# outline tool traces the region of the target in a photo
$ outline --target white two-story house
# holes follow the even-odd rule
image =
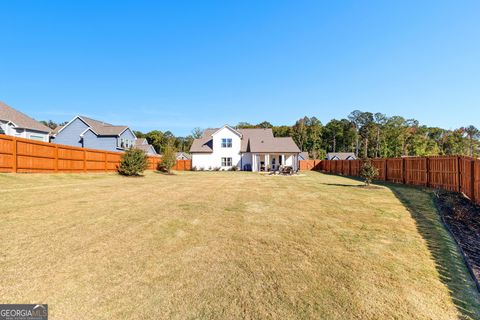
[[[259,128],[251,129],[236,129],[224,124],[223,127],[216,129],[209,129],[205,130],[202,137],[194,140],[190,151],[192,159],[192,167],[205,170],[212,170],[219,168],[222,170],[228,170],[235,166],[240,170],[249,171],[264,171],[275,170],[282,166],[291,166],[296,171],[298,167],[298,157],[300,150],[291,137],[274,137],[272,130]]]

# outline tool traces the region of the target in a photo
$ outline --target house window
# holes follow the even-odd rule
[[[232,139],[230,138],[222,138],[222,142],[221,147],[224,148],[231,148],[232,146]]]
[[[30,139],[38,141],[43,141],[43,139],[44,141],[43,136],[35,135],[31,134],[33,135],[30,135]]]
[[[222,167],[231,167],[232,165],[232,158],[230,157],[222,157],[221,160]]]

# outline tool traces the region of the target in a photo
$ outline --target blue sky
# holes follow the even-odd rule
[[[291,124],[303,115],[316,116],[324,123],[333,118],[346,117],[353,109],[399,115],[417,119],[428,125],[452,128],[470,124],[480,125],[480,1],[169,1],[30,1],[0,1],[0,100],[38,119],[68,120],[79,113],[117,124],[126,124],[137,130],[169,130],[178,135],[186,135],[195,127],[212,127],[244,121],[255,123],[267,120],[274,124]]]

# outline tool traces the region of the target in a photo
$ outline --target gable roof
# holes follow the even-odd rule
[[[220,131],[225,128],[228,129],[240,137],[242,137],[242,135],[240,131],[228,125],[224,125],[224,126],[220,128],[213,133],[212,132],[212,136],[216,134]]]
[[[299,155],[299,160],[307,160],[309,159],[309,155],[308,152],[301,152]]]
[[[137,138],[136,142],[135,140],[135,145],[137,146],[144,145],[148,145],[148,143],[146,139],[147,138]]]
[[[300,150],[291,137],[274,137],[272,129],[254,128],[252,129],[237,129],[236,131],[241,134],[241,147],[240,152],[252,152],[256,153],[269,152],[284,152],[299,153]],[[203,134],[202,137],[193,141],[190,151],[192,153],[209,153],[213,152],[212,138],[212,134],[216,133],[219,129],[206,129]]]
[[[149,153],[149,152],[156,155],[157,153],[155,149],[154,149],[152,145],[148,144],[142,144],[140,145],[135,145],[135,148],[144,151],[145,153]]]
[[[122,125],[121,126],[115,125],[97,120],[88,117],[82,116],[77,116],[70,121],[70,122],[63,126],[59,126],[52,131],[52,134],[57,134],[71,123],[76,119],[79,119],[92,129],[95,134],[99,136],[119,136],[130,127]]]
[[[48,127],[28,116],[23,113],[16,110],[2,102],[0,102],[0,120],[8,121],[14,124],[14,126],[18,128],[29,129],[48,133],[53,131]]]
[[[191,158],[190,154],[183,152],[177,152],[176,155],[177,161],[178,159],[179,158],[184,157],[188,160],[192,159]]]
[[[332,153],[327,153],[326,159],[329,160],[355,160],[356,158],[356,157],[354,153],[344,152],[335,152],[337,153],[330,152]]]

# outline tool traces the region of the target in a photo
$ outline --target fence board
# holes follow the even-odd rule
[[[427,167],[427,158],[413,157],[415,158],[404,158],[404,164],[405,170],[404,175],[405,183],[408,184],[422,186],[428,186]]]
[[[321,169],[322,161],[323,160],[299,160],[299,170],[302,171],[320,170]]]
[[[398,183],[403,183],[403,159],[399,158],[388,158],[390,159],[386,159],[386,181],[388,181]]]
[[[386,179],[386,169],[385,171],[386,160],[384,159],[374,159],[373,161],[372,159],[372,164],[378,171],[378,179],[381,180],[385,181]]]
[[[480,204],[480,159],[476,159],[474,165],[474,198],[477,204]]]
[[[459,157],[430,157],[429,160],[429,184],[431,187],[453,191],[459,191],[460,188],[459,183],[459,167],[458,165],[459,161]]]

